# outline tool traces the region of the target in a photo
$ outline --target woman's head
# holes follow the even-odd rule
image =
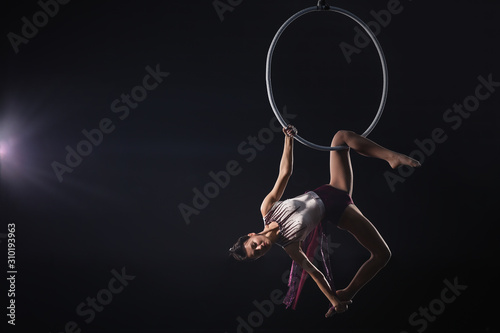
[[[271,248],[272,244],[271,240],[267,237],[261,234],[249,233],[250,234],[240,237],[229,251],[230,255],[234,258],[239,261],[248,260],[255,260],[259,258],[265,254]]]

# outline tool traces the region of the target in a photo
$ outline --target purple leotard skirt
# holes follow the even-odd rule
[[[319,196],[323,203],[325,207],[325,216],[324,220],[329,221],[334,224],[337,225],[344,211],[347,206],[353,203],[351,196],[346,191],[338,189],[330,185],[324,185],[312,191]]]

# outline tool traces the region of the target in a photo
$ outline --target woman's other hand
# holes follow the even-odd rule
[[[350,301],[343,301],[336,305],[337,306],[332,306],[325,315],[326,318],[332,317],[335,313],[342,313],[348,310],[348,307],[351,303],[352,305],[352,300],[348,300]]]

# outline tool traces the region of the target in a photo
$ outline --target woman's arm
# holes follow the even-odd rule
[[[327,297],[330,302],[335,308],[337,312],[342,312],[346,309],[342,307],[342,303],[339,299],[336,294],[332,289],[329,284],[322,272],[312,263],[310,261],[302,250],[298,242],[297,243],[293,243],[287,246],[285,250],[292,259],[298,264],[311,276],[325,296]]]
[[[278,178],[273,188],[270,193],[266,196],[261,205],[261,210],[262,216],[265,216],[271,208],[275,202],[279,201],[283,194],[293,170],[293,137],[297,132],[293,126],[289,125],[286,129],[282,129],[285,134],[285,139],[283,152],[280,164],[279,173]]]

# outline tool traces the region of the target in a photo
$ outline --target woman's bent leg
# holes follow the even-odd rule
[[[343,150],[333,151],[330,152],[330,185],[334,187],[345,191],[352,195],[353,179],[352,167],[350,157],[350,153],[348,148]],[[343,136],[339,135],[340,132],[337,132],[332,141],[332,146],[346,145]]]
[[[387,161],[393,169],[401,165],[408,165],[414,167],[420,166],[419,162],[403,154],[398,153],[381,146],[374,142],[358,134],[351,131],[347,131],[343,130],[336,133],[341,136],[345,144],[360,154],[365,156],[378,158]]]
[[[414,167],[420,167],[419,162],[405,155],[390,150],[379,145],[374,142],[351,131],[341,130],[336,133],[332,141],[332,146],[347,146],[360,154],[365,156],[378,158],[387,161],[393,169],[401,165],[408,165]],[[345,191],[352,195],[353,179],[352,167],[350,157],[350,149],[344,149],[346,150],[330,151],[330,185],[337,188]]]
[[[359,210],[355,205],[349,205],[345,210],[339,222],[338,227],[348,231],[356,238],[358,242],[366,248],[371,254],[369,259],[361,266],[348,286],[344,289],[339,291],[339,297],[343,300],[348,300],[353,298],[361,288],[375,276],[387,263],[391,257],[391,253],[386,243],[375,227]]]

